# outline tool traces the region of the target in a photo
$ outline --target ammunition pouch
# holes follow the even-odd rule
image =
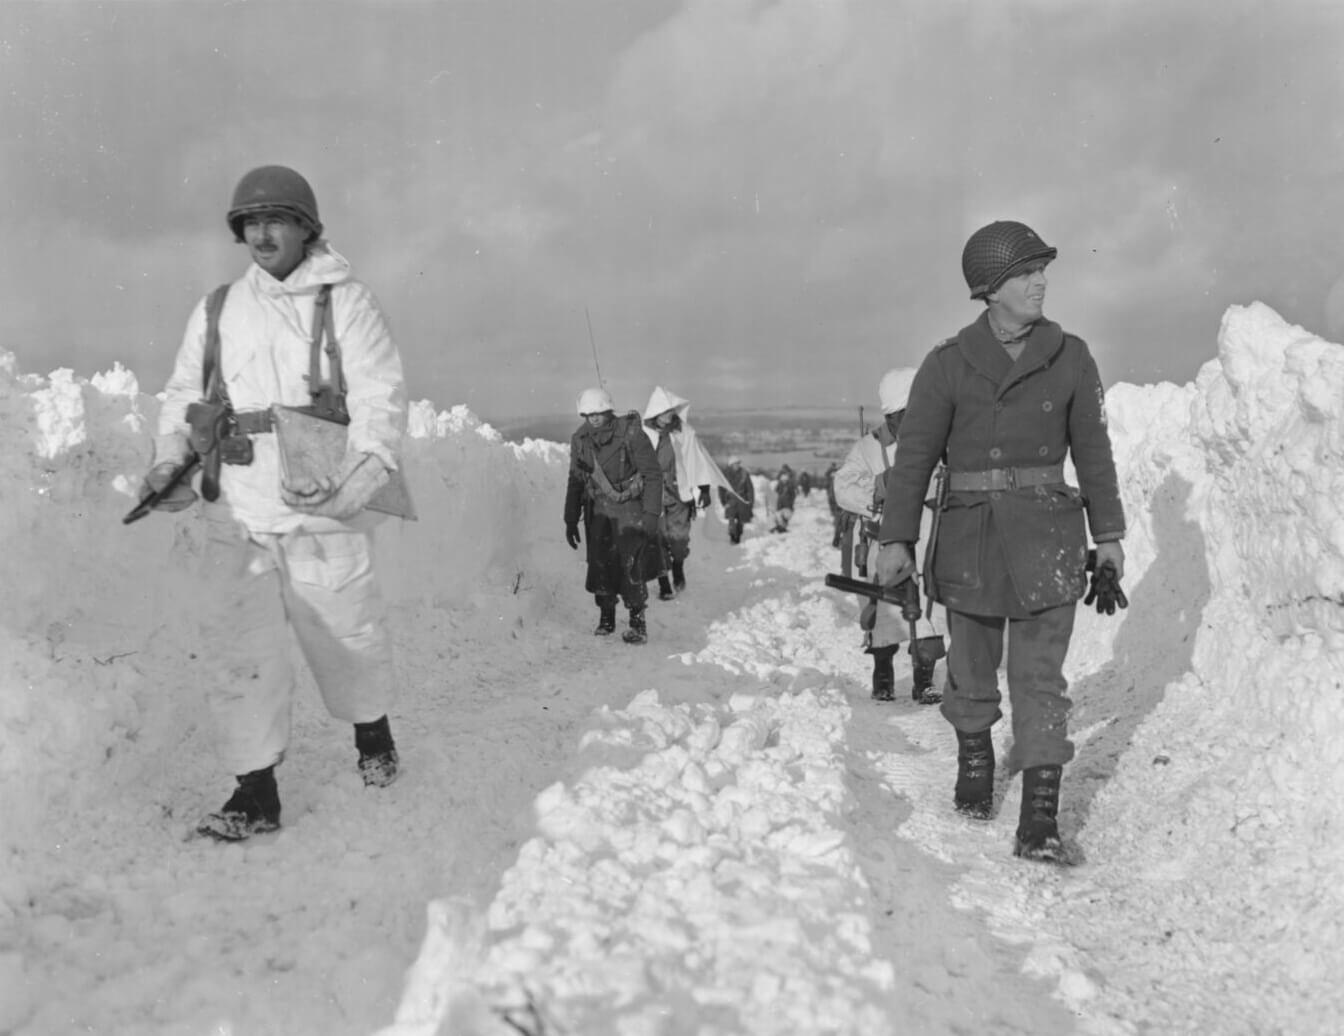
[[[880,519],[856,517],[859,527],[859,535],[853,553],[854,565],[861,574],[865,575],[868,561],[871,543],[876,542],[880,526]]]
[[[245,466],[252,464],[254,457],[252,440],[246,435],[230,435],[220,440],[219,451],[221,461],[226,464]]]

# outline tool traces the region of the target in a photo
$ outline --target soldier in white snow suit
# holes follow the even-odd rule
[[[291,629],[312,672],[329,714],[352,725],[364,785],[383,787],[397,778],[399,762],[387,716],[394,697],[392,649],[371,555],[372,514],[363,509],[397,466],[407,412],[401,360],[372,291],[352,276],[350,264],[323,239],[315,194],[301,174],[283,166],[263,166],[241,177],[227,213],[227,224],[253,261],[215,308],[209,296],[193,310],[165,392],[146,489],[162,492],[179,470],[199,456],[206,536],[201,602],[214,682],[206,692],[221,735],[223,762],[238,784],[223,808],[200,821],[199,833],[234,841],[280,826],[280,804],[274,771],[289,747],[294,679],[289,660]],[[348,453],[332,478],[284,483],[270,408],[274,404],[308,408],[313,415],[348,421]],[[157,507],[173,511],[189,506],[197,497],[188,479],[171,487]]]
[[[834,498],[839,506],[854,515],[860,524],[860,552],[867,549],[866,570],[875,571],[879,548],[876,538],[885,496],[885,476],[896,453],[898,432],[905,412],[915,372],[913,368],[896,368],[885,373],[879,383],[878,391],[884,422],[855,443],[833,477]],[[909,625],[898,606],[885,602],[865,607],[860,621],[865,630],[865,649],[873,657],[872,698],[881,701],[894,701],[894,656],[909,637]],[[935,661],[913,661],[912,699],[919,704],[938,704],[942,695],[934,685]]]
[[[690,401],[658,386],[652,392],[644,412],[644,428],[657,456],[663,475],[662,520],[660,535],[665,567],[658,577],[660,599],[669,600],[686,587],[685,562],[689,555],[691,523],[698,508],[704,510],[710,506],[712,488],[730,486],[728,481],[687,422]]]
[[[629,626],[621,638],[628,644],[644,644],[647,640],[647,582],[661,572],[661,557],[657,539],[662,510],[663,478],[656,454],[642,431],[637,411],[616,416],[610,395],[602,388],[589,388],[578,397],[577,409],[584,422],[571,437],[570,460],[564,514],[567,544],[576,551],[585,535],[587,540],[586,590],[594,595],[600,615],[594,634],[602,636],[614,633],[616,603],[623,598],[629,614]]]

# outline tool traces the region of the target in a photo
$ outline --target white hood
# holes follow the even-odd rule
[[[657,385],[651,395],[642,417],[646,422],[669,410],[676,410],[683,424],[687,422],[687,417],[690,405],[689,401]]]

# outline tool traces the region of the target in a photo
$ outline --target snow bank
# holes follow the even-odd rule
[[[6,844],[14,845],[31,836],[49,810],[77,810],[89,789],[104,780],[127,746],[144,735],[205,721],[197,693],[193,647],[202,637],[191,599],[200,589],[189,577],[203,540],[198,507],[176,515],[157,514],[126,527],[120,519],[134,505],[150,454],[159,400],[140,392],[134,376],[120,367],[86,382],[61,369],[44,378],[16,373],[13,354],[0,355],[0,422],[5,446],[0,453],[0,539],[8,546],[0,558],[0,655],[6,659],[0,698],[0,786],[3,790]],[[427,401],[413,406],[404,461],[422,521],[385,523],[378,528],[380,567],[388,598],[468,606],[484,580],[555,588],[562,578],[557,551],[534,549],[555,534],[554,499],[563,492],[567,448],[538,440],[512,445],[462,407],[438,415]],[[518,595],[520,620],[552,603],[550,594]]]
[[[1143,673],[1145,650],[1183,651],[1187,657],[1097,795],[1082,838],[1090,856],[1105,863],[1104,883],[1129,931],[1109,933],[1118,945],[1133,946],[1136,978],[1128,990],[1140,1018],[1165,956],[1188,957],[1218,946],[1240,958],[1240,967],[1194,995],[1212,1018],[1285,1019],[1328,999],[1335,1018],[1344,1003],[1332,977],[1344,970],[1344,889],[1334,877],[1344,870],[1344,687],[1344,349],[1285,323],[1274,311],[1259,303],[1227,310],[1219,331],[1219,360],[1206,364],[1192,387],[1116,388],[1108,395],[1133,533],[1127,539],[1133,604],[1113,647],[1114,665]],[[1174,641],[1172,629],[1189,632],[1189,644]]]

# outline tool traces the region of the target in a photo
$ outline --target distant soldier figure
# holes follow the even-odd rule
[[[742,538],[745,524],[753,521],[753,508],[755,496],[754,484],[750,474],[742,465],[741,458],[735,455],[729,457],[725,473],[730,487],[719,487],[719,499],[725,511],[730,541],[734,544],[739,544]]]
[[[874,568],[881,549],[875,541],[885,498],[885,478],[897,449],[897,439],[915,373],[912,368],[896,368],[885,373],[879,383],[879,400],[885,421],[855,443],[833,478],[836,503],[855,516],[860,525],[858,564],[863,573]],[[865,649],[873,657],[872,698],[879,701],[894,701],[894,656],[909,636],[909,623],[903,618],[900,606],[877,601],[864,609],[861,620],[865,630]],[[912,699],[919,704],[938,704],[943,698],[934,684],[935,661],[913,661]]]
[[[601,616],[593,633],[602,636],[614,633],[617,600],[624,600],[630,623],[622,638],[628,644],[646,643],[647,581],[657,575],[660,565],[657,542],[663,490],[661,469],[635,410],[617,417],[610,397],[604,389],[589,388],[578,397],[577,409],[584,422],[571,437],[569,474],[564,512],[566,542],[577,551],[581,541],[579,522],[583,521],[587,545],[586,590],[594,595]]]
[[[706,510],[711,504],[711,488],[729,484],[687,420],[690,402],[658,385],[652,392],[644,413],[644,428],[658,459],[663,478],[660,546],[663,554],[663,566],[658,575],[660,599],[669,600],[686,587],[685,564],[690,552],[691,524],[697,509]]]
[[[799,490],[805,498],[809,497],[813,483],[813,477],[810,471],[804,470],[799,474],[798,479]]]
[[[786,533],[792,515],[797,493],[797,483],[793,472],[789,464],[783,464],[781,468],[774,487],[776,502],[775,524],[770,531],[774,533]]]
[[[1085,342],[1043,317],[1047,266],[1058,253],[1021,222],[995,222],[970,235],[961,262],[972,298],[986,302],[979,318],[930,352],[916,374],[887,485],[877,566],[880,583],[893,587],[913,574],[926,488],[940,458],[947,464],[947,493],[935,542],[925,552],[927,593],[946,607],[950,637],[949,676],[941,711],[957,733],[959,767],[954,799],[957,810],[975,819],[990,817],[995,761],[990,729],[1001,717],[997,672],[1007,643],[1007,682],[1012,701],[1013,743],[1008,767],[1023,774],[1021,809],[1014,850],[1019,857],[1069,863],[1056,825],[1062,768],[1075,754],[1067,729],[1071,704],[1063,671],[1078,600],[1087,590],[1088,528],[1096,545],[1098,575],[1092,588],[1120,598],[1125,526],[1098,369]],[[1064,461],[1071,454],[1082,491],[1065,482]]]

